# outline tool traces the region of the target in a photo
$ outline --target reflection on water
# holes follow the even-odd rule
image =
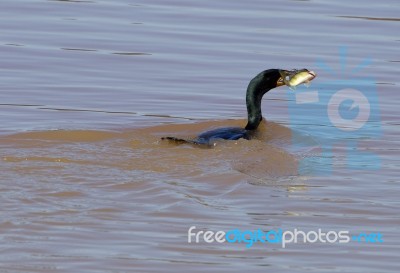
[[[398,272],[398,185],[398,74],[398,1],[353,3],[346,1],[166,1],[155,0],[138,3],[127,0],[110,1],[48,0],[3,0],[0,5],[1,100],[0,105],[0,191],[2,210],[0,225],[0,265],[3,272],[202,272],[206,271],[233,272]],[[336,72],[341,66],[337,53],[338,46],[349,46],[348,66],[352,67],[369,57],[373,62],[356,76],[377,79],[383,136],[379,139],[366,139],[359,146],[380,156],[382,167],[378,170],[347,170],[346,163],[348,156],[347,140],[325,132],[316,119],[306,121],[320,129],[317,133],[307,129],[307,123],[292,124],[288,116],[287,88],[277,88],[267,94],[263,102],[264,121],[253,140],[221,141],[211,150],[159,141],[164,136],[193,137],[206,130],[229,126],[244,126],[246,122],[245,91],[249,80],[260,71],[270,68],[290,69],[302,66],[315,70],[319,75],[311,89],[330,76],[316,69],[315,62],[322,59]],[[274,245],[255,244],[250,250],[239,244],[187,244],[187,230],[193,225],[202,230],[257,229],[350,230],[356,232],[381,232],[385,243],[336,245],[316,244],[299,244],[283,249]],[[332,176],[299,176],[299,162],[311,158],[314,163],[304,167],[322,171],[329,168],[321,160],[321,134],[337,142],[331,157],[334,166]],[[301,119],[310,108],[305,108],[297,113]],[[334,79],[346,77],[346,73],[336,73]]]

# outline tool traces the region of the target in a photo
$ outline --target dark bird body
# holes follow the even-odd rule
[[[211,146],[215,140],[219,139],[232,140],[236,140],[241,138],[250,139],[252,135],[259,125],[262,120],[261,103],[263,96],[272,89],[284,85],[295,86],[301,83],[310,81],[315,77],[315,73],[306,69],[289,71],[278,69],[269,69],[264,71],[263,71],[253,78],[249,83],[246,94],[246,104],[248,116],[248,121],[245,128],[235,127],[226,127],[214,129],[200,134],[198,137],[192,140],[184,139],[173,137],[163,137],[162,140],[169,140],[178,143],[186,143],[190,144]],[[294,80],[296,81],[294,85]]]

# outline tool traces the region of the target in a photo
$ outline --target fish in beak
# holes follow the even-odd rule
[[[310,71],[306,69],[302,69],[298,70],[289,70],[291,71],[285,70],[280,70],[280,73],[281,77],[279,78],[277,82],[277,86],[287,85],[288,86],[292,88],[297,86],[303,83],[307,84],[311,81],[316,77],[316,73],[314,71]]]

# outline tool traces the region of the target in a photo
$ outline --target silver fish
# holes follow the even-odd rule
[[[316,73],[314,71],[310,71],[306,69],[302,69],[298,70],[293,70],[289,71],[285,70],[280,70],[281,78],[284,84],[290,87],[295,87],[303,83],[307,84],[316,77]]]

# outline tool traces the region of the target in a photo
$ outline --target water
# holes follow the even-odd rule
[[[396,1],[365,1],[361,4],[347,1],[151,1],[105,0],[81,1],[3,0],[0,5],[0,91],[0,175],[1,181],[0,272],[205,272],[397,272],[399,265],[399,171],[398,111],[397,96],[399,81],[398,28],[400,7]],[[382,162],[378,170],[349,170],[346,161],[348,139],[308,129],[319,122],[317,118],[296,123],[290,122],[288,88],[279,88],[268,93],[263,101],[263,113],[267,120],[261,125],[256,140],[218,143],[214,149],[202,149],[159,142],[160,137],[169,135],[191,137],[207,129],[225,126],[245,126],[244,94],[248,81],[257,73],[268,68],[311,68],[319,74],[310,88],[329,79],[342,79],[366,58],[371,58],[372,64],[359,71],[359,77],[374,77],[379,100],[381,136],[360,143],[361,148],[376,153]],[[315,244],[292,244],[283,249],[280,245],[258,243],[247,249],[245,244],[188,243],[188,230],[192,225],[201,230],[259,229],[346,230],[353,232],[380,232],[385,240],[381,243]],[[332,174],[323,176],[299,173],[299,164],[305,156],[319,162],[318,143],[327,139],[335,139]],[[321,59],[335,71],[334,75],[315,65]],[[340,46],[347,46],[346,60],[340,59]],[[293,135],[301,148],[293,149]]]

